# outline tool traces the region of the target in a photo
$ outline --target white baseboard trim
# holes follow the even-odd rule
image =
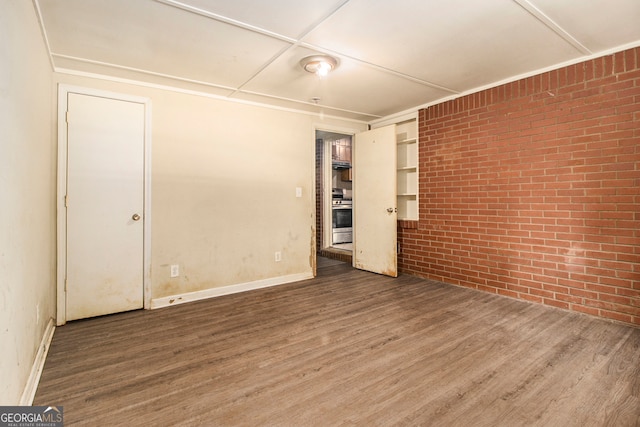
[[[50,318],[48,322],[32,367],[31,372],[19,403],[20,406],[31,406],[33,402],[44,366],[46,359],[55,330],[54,318]]]
[[[290,275],[232,285],[175,295],[166,297],[156,298],[151,300],[151,309],[159,308],[215,297],[269,287],[280,285],[313,278],[313,273],[300,273]]]

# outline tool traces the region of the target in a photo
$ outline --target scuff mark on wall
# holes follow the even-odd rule
[[[311,267],[314,278],[317,274],[317,270],[316,237],[315,232],[316,234],[316,228],[312,224],[311,228],[310,239],[310,245],[309,266]]]
[[[565,259],[565,264],[570,265],[574,265],[576,264],[581,266],[585,264],[586,260],[585,259],[586,250],[581,247],[581,242],[570,242],[571,247],[566,250]]]

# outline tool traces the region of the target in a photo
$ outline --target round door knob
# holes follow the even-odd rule
[[[136,213],[137,214],[133,214],[132,218],[134,221],[138,221],[140,219],[140,215]]]

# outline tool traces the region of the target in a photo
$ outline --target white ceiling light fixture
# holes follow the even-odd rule
[[[326,55],[313,55],[303,58],[300,62],[300,64],[307,72],[314,73],[320,77],[324,77],[331,71],[337,67],[338,61],[334,58],[330,56]]]

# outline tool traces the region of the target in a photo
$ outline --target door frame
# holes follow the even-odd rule
[[[67,193],[67,150],[68,150],[66,113],[68,108],[68,93],[107,98],[122,101],[139,103],[144,105],[144,170],[143,175],[144,187],[143,260],[143,292],[144,310],[151,307],[151,289],[150,285],[151,269],[151,100],[148,98],[59,83],[58,88],[58,115],[57,119],[58,129],[57,191],[57,297],[56,324],[60,326],[66,323],[66,304],[67,226],[67,213],[65,203],[65,197]]]
[[[327,218],[330,218],[332,213],[331,208],[331,196],[330,189],[327,194],[327,184],[329,189],[331,188],[331,147],[323,142],[323,165],[322,163],[324,183],[322,183],[324,190],[322,208],[324,212],[325,223],[322,228],[323,235],[321,240],[324,247],[317,248],[316,245],[318,230],[316,229],[314,235],[312,251],[314,259],[317,259],[317,251],[332,246],[324,244],[328,241],[330,242],[332,236],[330,227],[326,227]],[[316,189],[317,185],[317,178],[315,173],[316,157],[316,136],[318,131],[334,133],[352,137],[352,145],[354,142],[355,134],[364,131],[357,128],[349,128],[320,123],[314,123],[312,127],[313,129],[313,153],[314,175],[313,196],[314,204],[317,199]],[[315,229],[316,219],[316,209],[313,209],[313,223]],[[314,261],[314,278],[317,274],[316,269],[318,263]]]

